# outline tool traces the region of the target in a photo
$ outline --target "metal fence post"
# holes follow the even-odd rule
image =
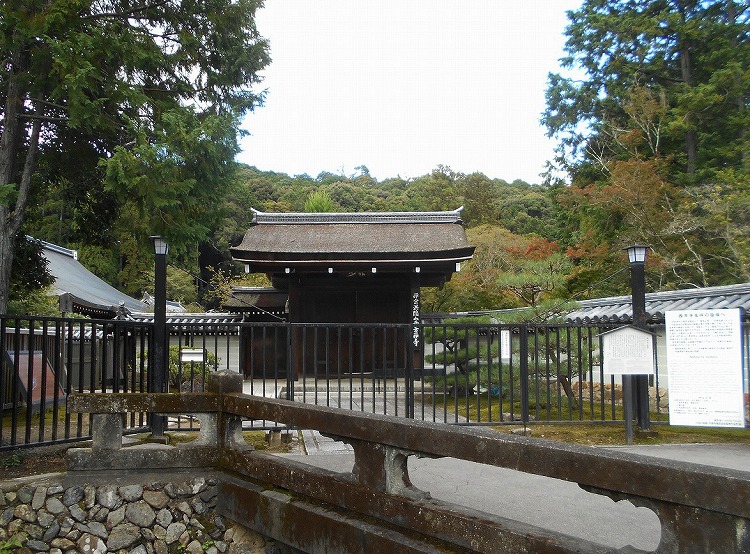
[[[286,366],[286,400],[294,400],[294,377],[293,370],[294,366],[293,359],[294,352],[293,343],[293,331],[291,322],[287,322],[286,328],[287,336],[286,347],[287,345]]]
[[[529,375],[528,336],[528,326],[524,324],[520,326],[519,331],[520,342],[519,347],[519,358],[521,406],[521,418],[525,426],[529,421],[529,385],[528,381]]]

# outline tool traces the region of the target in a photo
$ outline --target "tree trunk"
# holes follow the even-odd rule
[[[573,391],[570,381],[567,376],[562,374],[558,374],[557,378],[558,382],[562,387],[567,397],[573,408],[578,408],[578,402],[576,396]]]
[[[678,36],[680,57],[680,63],[682,80],[688,87],[692,88],[694,84],[690,41],[684,39]],[[693,129],[688,129],[685,138],[685,149],[687,158],[686,171],[689,175],[694,175],[697,168],[697,132]],[[681,4],[679,7],[683,27],[687,24],[686,8]],[[693,118],[688,113],[688,125],[694,125]]]
[[[7,314],[8,301],[16,237],[19,231],[24,217],[33,175],[36,168],[39,138],[42,122],[42,113],[41,104],[37,104],[35,111],[23,168],[16,190],[16,200],[12,210],[6,205],[0,205],[0,314]],[[7,104],[9,109],[6,114],[15,115],[15,121],[11,121],[10,117],[6,118],[7,125],[0,140],[0,185],[14,184],[16,175],[14,170],[18,156],[21,125],[18,120],[20,114],[17,109],[11,107],[16,97],[10,95]],[[8,88],[19,94],[21,89],[12,82],[16,80],[12,78]],[[10,141],[15,137],[15,142]]]
[[[16,237],[20,229],[24,216],[33,174],[36,168],[38,149],[38,141],[41,128],[41,118],[36,118],[32,126],[24,167],[17,193],[16,203],[12,212],[7,206],[0,206],[0,314],[7,314],[8,300]],[[41,110],[37,109],[38,116]]]
[[[736,25],[739,16],[738,12],[738,8],[735,2],[731,0],[727,4],[727,9],[728,23],[732,25]],[[741,121],[746,108],[747,98],[740,92],[735,101],[740,117]],[[741,152],[742,160],[742,168],[746,171],[750,171],[750,153],[748,148],[742,148]],[[741,145],[745,145],[747,138],[747,127],[742,126],[738,133],[738,138]],[[734,35],[731,40],[732,48],[736,50],[739,46],[739,36]],[[742,76],[738,74],[735,79],[736,89],[739,91],[743,90],[741,84]]]
[[[15,52],[11,59],[12,72],[9,78],[2,133],[0,137],[0,186],[8,185],[15,182],[21,124],[19,115],[23,110],[23,101],[25,93],[17,76],[23,66],[23,62],[20,52]],[[10,208],[3,204],[0,208],[0,314],[7,314],[7,308],[14,247],[13,217]]]
[[[23,76],[28,66],[28,54],[20,47],[10,55],[11,72],[7,82],[7,93],[2,134],[0,138],[0,186],[12,185],[16,191],[15,203],[12,207],[7,204],[0,205],[0,314],[7,313],[9,292],[16,236],[20,229],[24,217],[33,174],[36,168],[39,136],[41,130],[43,111],[40,103],[35,104],[34,118],[29,134],[22,118],[28,91],[24,83]],[[18,164],[24,142],[28,135],[28,145],[21,175],[18,174]]]
[[[685,149],[687,157],[686,172],[691,175],[695,174],[697,167],[697,132],[693,129],[689,129],[686,134],[685,139]],[[693,80],[691,58],[689,47],[685,44],[681,50],[681,67],[683,80],[689,87],[693,87]],[[689,117],[688,124],[693,125],[692,117]]]
[[[8,215],[8,209],[4,206],[0,208],[0,218],[2,221],[2,228],[0,228],[0,314],[6,314],[7,312],[9,291],[14,248],[14,242],[15,236],[9,233],[7,229]]]
[[[29,138],[29,143],[23,170],[17,192],[16,202],[12,211],[6,206],[0,206],[0,314],[7,314],[8,300],[16,236],[20,229],[24,216],[33,174],[36,168],[38,149],[38,142],[41,129],[41,109],[37,107],[34,121]]]
[[[22,139],[22,126],[20,116],[23,112],[23,104],[26,94],[19,77],[25,66],[24,58],[19,51],[11,55],[11,74],[8,80],[8,85],[2,132],[0,139],[0,186],[15,182],[18,150]]]

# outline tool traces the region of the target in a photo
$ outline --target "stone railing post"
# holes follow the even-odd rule
[[[222,370],[208,374],[207,392],[217,394],[219,398],[219,411],[215,414],[205,414],[214,419],[212,427],[216,430],[219,448],[225,448],[243,450],[251,449],[250,445],[245,441],[242,435],[242,419],[237,416],[226,414],[222,411],[222,396],[227,393],[243,393],[243,375],[232,371]],[[201,426],[205,425],[202,420]]]
[[[377,443],[347,439],[342,439],[353,447],[355,455],[355,461],[352,473],[354,480],[370,488],[390,494],[394,494],[419,499],[430,498],[429,493],[414,487],[410,480],[408,472],[408,457],[417,453]]]
[[[91,428],[92,440],[92,450],[96,451],[103,450],[118,450],[122,448],[123,426],[123,413],[94,413],[92,416],[92,424]]]

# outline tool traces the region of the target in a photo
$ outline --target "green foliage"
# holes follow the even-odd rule
[[[0,460],[0,466],[4,468],[8,468],[20,465],[23,461],[23,457],[19,454],[15,453],[7,456]]]
[[[514,330],[518,328],[507,324],[525,323],[527,335],[526,344],[529,390],[537,390],[530,382],[542,380],[558,383],[571,406],[578,406],[571,379],[586,372],[600,363],[599,342],[592,330],[575,327],[536,325],[528,321],[541,315],[531,309],[525,312],[498,312],[492,315],[449,318],[444,321],[444,325],[424,326],[424,344],[441,345],[437,349],[427,346],[425,361],[429,369],[425,370],[426,380],[439,389],[464,392],[468,394],[479,392],[500,393],[505,397],[513,391],[514,396],[521,393],[520,356],[522,335]],[[511,351],[501,351],[499,338],[502,333],[508,333]],[[446,368],[442,374],[430,374],[429,367]],[[456,368],[451,373],[446,370],[450,367]],[[552,309],[544,315],[549,318]],[[514,363],[507,363],[513,357]]]
[[[423,303],[426,311],[444,311],[487,310],[537,305],[549,299],[567,295],[567,279],[572,267],[571,261],[556,243],[533,236],[519,236],[498,225],[481,225],[467,230],[468,242],[476,247],[473,259],[463,265],[460,273],[454,275],[441,291],[427,291]]]
[[[114,240],[113,227],[118,216],[118,204],[114,195],[104,190],[102,183],[103,172],[98,166],[102,150],[114,150],[116,137],[106,139],[100,136],[94,140],[81,131],[63,127],[59,129],[51,144],[44,143],[41,147],[42,152],[36,173],[40,186],[32,187],[27,219],[27,232],[35,237],[59,245],[75,245],[83,259],[85,247],[98,247],[107,249],[111,252]]]
[[[15,183],[8,183],[0,186],[0,204],[9,204],[15,201],[17,196],[17,187]]]
[[[542,211],[535,205],[519,205],[507,214],[502,222],[498,222],[498,208],[503,200],[523,194],[546,199],[547,189],[516,180],[511,184],[499,179],[492,180],[480,173],[461,175],[441,165],[429,174],[409,181],[398,178],[387,179],[379,182],[366,172],[349,176],[324,172],[314,178],[305,175],[291,176],[281,173],[260,171],[252,167],[242,166],[238,171],[225,205],[227,214],[214,234],[216,250],[227,255],[230,245],[238,244],[251,222],[253,208],[263,211],[306,211],[305,202],[314,194],[326,199],[316,210],[331,211],[421,211],[432,209],[455,209],[464,203],[463,219],[468,228],[470,243],[477,244],[472,235],[476,229],[492,228],[509,235],[508,242],[518,241],[518,236],[507,233],[500,225],[534,230],[555,229],[554,221],[544,222]],[[423,291],[422,301],[426,311],[443,311],[508,307],[515,305],[511,296],[483,277],[476,277],[470,264],[441,289],[428,289]],[[210,264],[237,277],[226,257],[224,264]]]
[[[497,224],[499,216],[497,206],[499,198],[499,188],[498,183],[494,182],[481,173],[476,172],[467,176],[456,178],[456,187],[461,196],[464,208],[463,221],[468,227],[472,227],[483,224]]]
[[[163,2],[156,4],[114,0],[85,3],[54,0],[45,3],[9,2],[0,4],[0,57],[8,62],[0,65],[0,100],[3,122],[3,140],[0,145],[0,194],[9,210],[0,212],[3,234],[16,235],[30,205],[35,224],[29,229],[59,244],[110,246],[123,264],[120,279],[130,292],[143,288],[136,279],[141,267],[127,268],[148,245],[148,235],[159,234],[167,238],[174,253],[189,251],[215,227],[226,186],[233,173],[241,118],[263,99],[251,89],[260,80],[258,72],[270,62],[267,42],[259,36],[253,22],[258,0],[209,0],[205,2]],[[0,273],[0,307],[4,312],[9,274]],[[0,259],[11,260],[10,241],[0,241]]]
[[[112,249],[104,246],[84,245],[77,249],[78,253],[78,261],[98,277],[110,283],[116,283],[119,269]]]
[[[558,228],[555,218],[555,205],[547,188],[543,186],[536,186],[526,185],[522,187],[509,186],[503,190],[503,195],[498,194],[498,223],[513,233],[520,235],[535,234],[542,237],[555,240]]]
[[[644,154],[672,153],[676,171],[685,174],[701,174],[710,179],[719,158],[730,165],[740,160],[728,158],[726,150],[717,158],[718,136],[735,145],[747,123],[740,104],[747,93],[748,36],[746,31],[749,13],[736,2],[663,2],[656,0],[635,3],[622,0],[586,0],[580,8],[570,13],[564,67],[583,69],[588,73],[582,81],[551,74],[547,93],[548,107],[544,120],[549,130],[562,139],[561,146],[588,153],[590,160],[597,155],[616,156],[633,148],[629,131],[637,131]],[[720,94],[718,82],[724,83]]]
[[[209,275],[207,286],[203,293],[202,301],[207,309],[223,309],[227,302],[233,295],[233,287],[271,287],[271,280],[264,274],[257,273],[253,274],[246,274],[244,273],[237,275],[225,270],[208,266],[206,269]]]
[[[198,300],[198,292],[196,286],[195,279],[192,274],[172,265],[168,265],[167,270],[167,296],[171,299],[179,302],[183,304],[196,304]]]
[[[230,161],[238,151],[235,139],[236,116],[229,114],[203,116],[180,109],[174,109],[164,114],[160,129],[155,133],[142,128],[134,128],[136,145],[130,148],[118,147],[106,164],[106,185],[108,190],[116,194],[120,203],[135,216],[129,223],[131,227],[137,222],[144,237],[155,233],[167,239],[173,252],[184,252],[187,247],[206,237],[218,214],[215,208],[220,202],[225,184],[233,174]]]
[[[17,239],[14,260],[14,270],[12,276],[11,284],[19,293],[23,293],[44,288],[54,283],[54,277],[50,274],[47,261],[42,254],[42,245],[38,241],[30,240],[24,236],[19,236]]]
[[[208,305],[215,306],[219,306],[224,305],[231,296],[233,283],[231,276],[220,269],[216,269],[210,266],[207,268],[211,275],[208,288],[204,296],[204,300]]]
[[[520,382],[516,375],[515,381],[511,379],[510,367],[494,364],[491,369],[485,364],[483,365],[473,365],[467,369],[466,373],[449,373],[444,375],[434,376],[428,375],[424,377],[425,382],[431,384],[435,390],[444,391],[448,394],[461,396],[476,394],[489,391],[494,395],[498,395],[502,389],[502,396],[507,397],[511,390],[517,392],[520,388]]]
[[[15,289],[11,289],[7,309],[8,315],[23,315],[46,316],[54,317],[60,315],[60,308],[58,297],[47,288],[31,290],[24,291],[22,295]]]
[[[443,391],[449,395],[457,397],[484,394],[506,398],[510,396],[517,398],[521,390],[520,374],[517,364],[513,366],[506,361],[511,352],[501,352],[497,334],[500,330],[489,315],[446,319],[445,326],[429,326],[424,328],[425,344],[442,344],[442,351],[425,356],[426,367],[424,381],[430,383],[435,391]],[[429,367],[439,368],[437,373]]]
[[[329,213],[337,211],[337,207],[330,195],[327,191],[320,189],[312,192],[305,201],[304,206],[304,212],[309,213]]]
[[[10,554],[14,552],[18,549],[22,548],[23,544],[21,539],[21,535],[17,534],[4,541],[0,541],[0,554]]]
[[[121,241],[118,248],[122,261],[121,269],[118,275],[118,281],[121,285],[122,290],[131,296],[138,297],[145,291],[152,291],[154,286],[154,255],[152,246],[139,243],[136,237],[130,236]]]
[[[59,307],[56,295],[51,297],[49,288],[54,282],[54,277],[50,274],[47,261],[42,254],[42,246],[38,241],[30,240],[22,236],[17,239],[16,251],[8,296],[8,303],[6,313],[14,315],[59,315]]]
[[[252,208],[264,211],[428,211],[464,207],[463,220],[477,255],[442,288],[423,291],[424,311],[496,309],[530,305],[541,315],[544,306],[586,290],[588,297],[626,292],[627,279],[608,279],[624,266],[621,247],[636,241],[651,244],[654,250],[647,267],[648,289],[727,284],[750,279],[750,183],[749,145],[750,45],[747,7],[733,0],[706,2],[587,0],[571,13],[563,68],[583,73],[550,75],[544,124],[560,145],[545,186],[490,178],[478,172],[464,175],[442,165],[418,178],[375,180],[363,164],[350,175],[323,172],[316,177],[262,171],[233,163],[242,116],[264,99],[252,89],[269,60],[267,42],[260,37],[253,22],[258,0],[144,4],[115,0],[84,4],[55,0],[45,3],[0,3],[0,55],[0,99],[5,140],[0,148],[0,167],[16,168],[0,176],[0,202],[10,209],[2,227],[19,236],[25,213],[24,233],[79,250],[82,264],[134,297],[153,288],[150,234],[164,235],[170,244],[170,263],[199,275],[197,249],[219,253],[208,262],[234,283],[240,270],[229,260],[229,247],[238,244],[252,220]],[[0,295],[10,293],[12,310],[37,310],[40,271],[21,270],[9,285],[0,274]],[[200,300],[188,276],[169,273],[169,296],[188,303]],[[31,175],[24,172],[26,155],[38,153]],[[566,172],[570,186],[554,181],[552,171]],[[24,265],[21,246],[14,263]]]
[[[440,165],[428,175],[415,179],[410,185],[409,195],[412,203],[410,210],[434,211],[451,210],[460,206],[456,205],[458,197],[456,186],[456,179],[458,175],[448,167]]]
[[[425,326],[424,331],[424,344],[441,344],[443,351],[435,354],[429,354],[424,358],[428,364],[455,365],[456,370],[454,374],[445,376],[445,380],[450,381],[452,387],[461,381],[466,386],[485,385],[493,379],[497,384],[499,376],[498,362],[494,363],[495,368],[490,368],[490,362],[500,355],[499,346],[493,335],[490,316],[477,316],[473,317],[450,318],[445,320],[445,325],[435,326]]]
[[[522,309],[495,312],[493,316],[497,322],[508,324],[520,323],[537,324],[564,323],[568,313],[576,308],[576,302],[563,299],[552,299],[537,304],[533,306],[527,306]]]
[[[560,251],[557,244],[543,239],[532,238],[524,245],[520,247],[511,247],[507,251],[511,259],[497,279],[497,285],[509,291],[522,301],[522,305],[534,307],[542,301],[560,294],[572,265],[567,256]]]
[[[629,243],[640,242],[652,245],[653,253],[649,279],[655,287],[703,286],[734,283],[748,278],[744,261],[748,256],[744,242],[727,229],[745,229],[742,191],[750,176],[748,132],[750,116],[746,101],[750,93],[750,12],[745,5],[732,0],[707,2],[585,0],[579,9],[570,12],[563,69],[579,71],[577,75],[550,74],[544,125],[559,142],[558,157],[550,168],[567,172],[572,187],[555,192],[562,227],[557,236],[563,245],[577,250],[577,259],[586,264],[597,258],[609,266],[615,257],[601,255],[602,248],[614,252]],[[578,281],[591,270],[574,271]]]
[[[274,211],[272,207],[279,199],[283,190],[274,180],[275,173],[269,172],[261,172],[256,169],[245,166],[238,166],[227,184],[227,193],[223,200],[220,212],[223,216],[212,233],[212,246],[220,253],[228,257],[229,247],[240,243],[244,234],[252,222],[252,208],[262,211]]]
[[[481,225],[467,230],[467,241],[476,247],[473,259],[462,265],[461,271],[453,276],[440,290],[430,289],[424,291],[422,300],[423,312],[447,312],[471,310],[483,310],[516,307],[517,303],[508,293],[497,286],[496,281],[505,264],[507,248],[524,240],[498,225]]]

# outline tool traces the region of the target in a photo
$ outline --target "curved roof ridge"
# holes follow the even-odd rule
[[[460,223],[463,205],[455,210],[449,211],[415,212],[328,212],[310,213],[292,212],[288,213],[276,212],[263,212],[251,208],[254,215],[253,222],[267,224],[320,224],[355,223]]]
[[[45,249],[59,253],[72,258],[75,260],[78,260],[78,254],[77,250],[70,249],[33,237],[29,235],[26,235],[26,239],[34,241],[40,244]]]

